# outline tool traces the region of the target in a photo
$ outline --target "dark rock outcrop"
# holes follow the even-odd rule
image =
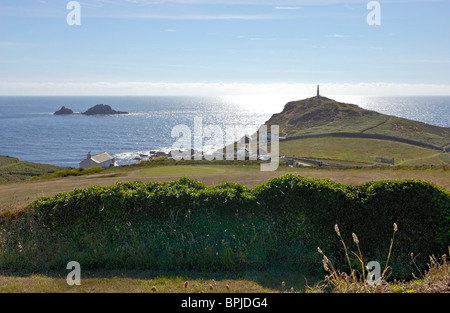
[[[112,109],[109,105],[99,104],[97,104],[97,105],[89,109],[85,112],[82,114],[89,115],[103,115],[122,114],[128,114],[128,112],[116,111]]]
[[[64,106],[59,110],[54,113],[54,115],[70,115],[74,114],[91,115],[103,115],[124,114],[128,114],[128,112],[118,111],[114,110],[108,105],[100,104],[98,104],[93,107],[92,107],[85,112],[83,113],[75,113],[70,109],[69,109]]]
[[[54,115],[67,115],[74,114],[74,112],[70,109],[69,109],[64,106],[62,106],[62,108],[54,113]]]

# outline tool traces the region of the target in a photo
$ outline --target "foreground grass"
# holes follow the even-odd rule
[[[313,283],[318,280],[314,278],[305,279],[303,273],[275,269],[264,271],[249,271],[237,273],[221,272],[208,273],[190,272],[183,272],[171,273],[144,271],[99,271],[82,273],[81,285],[68,285],[64,274],[45,275],[41,274],[21,275],[6,274],[0,275],[0,292],[5,293],[263,293],[286,292],[305,292],[307,288],[306,281]]]
[[[114,272],[97,271],[88,273],[81,278],[81,285],[68,286],[65,275],[44,275],[40,274],[22,275],[0,274],[0,293],[278,293],[282,292],[305,293],[441,293],[450,293],[450,263],[448,257],[444,256],[439,259],[431,257],[428,271],[411,281],[395,281],[391,282],[383,281],[382,285],[371,287],[361,281],[353,282],[348,275],[345,283],[338,288],[331,288],[326,284],[327,278],[320,281],[313,277],[306,278],[302,273],[277,270],[239,273],[233,274],[223,272],[213,273],[200,273],[190,272],[171,274],[140,271]],[[340,277],[345,280],[345,275]]]
[[[404,280],[400,281],[394,280],[390,282],[383,278],[378,285],[370,285],[361,277],[355,278],[343,272],[338,271],[334,269],[330,271],[331,275],[327,275],[323,281],[315,285],[311,290],[315,292],[348,293],[450,293],[450,265],[448,256],[444,255],[440,259],[430,255],[429,270],[409,281]]]
[[[350,270],[344,271],[335,268],[333,264],[319,247],[318,251],[323,257],[322,263],[325,270],[328,274],[323,281],[316,284],[313,289],[317,292],[348,293],[450,293],[450,258],[445,254],[438,258],[433,255],[429,257],[428,270],[423,273],[419,271],[419,278],[412,273],[413,280],[407,281],[398,281],[395,279],[391,283],[388,279],[393,269],[389,266],[389,262],[394,244],[395,235],[398,229],[397,223],[394,223],[390,247],[384,269],[381,273],[381,265],[378,263],[379,268],[377,273],[376,265],[370,263],[366,264],[360,248],[358,236],[354,233],[352,233],[353,240],[357,247],[357,253],[348,250],[348,247],[340,233],[338,225],[335,225],[335,230],[343,246]],[[361,271],[357,271],[352,267],[350,259],[351,253],[357,258]],[[417,266],[415,262],[415,255],[411,253],[411,262]],[[447,250],[450,254],[450,245]]]

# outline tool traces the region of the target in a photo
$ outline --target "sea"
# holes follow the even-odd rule
[[[186,143],[186,138],[190,139],[193,148],[196,134],[202,134],[203,150],[213,150],[219,146],[223,146],[230,140],[236,140],[247,134],[253,133],[275,113],[279,113],[288,101],[305,99],[306,97],[227,96],[219,97],[169,96],[0,96],[0,155],[13,156],[25,161],[77,168],[88,152],[94,154],[106,152],[115,157],[117,165],[135,164],[152,150],[169,152],[173,147],[180,147],[180,141]],[[361,97],[351,96],[326,96],[338,101],[355,104],[363,108],[394,116],[402,117],[442,127],[450,127],[450,96]],[[107,104],[117,111],[127,111],[127,115],[90,116],[84,115],[70,115],[64,116],[52,114],[63,106],[77,112],[83,112],[97,104]],[[216,138],[224,138],[223,143]]]

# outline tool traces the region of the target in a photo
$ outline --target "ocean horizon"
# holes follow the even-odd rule
[[[89,151],[93,154],[107,152],[116,158],[118,164],[123,165],[138,162],[135,158],[152,150],[169,150],[178,138],[171,136],[172,129],[177,125],[186,125],[193,131],[194,118],[201,118],[203,127],[210,125],[219,126],[222,130],[233,129],[235,139],[255,131],[274,114],[280,112],[288,101],[301,100],[302,97],[291,98],[281,96],[277,98],[238,96],[234,97],[156,96],[0,96],[0,155],[13,156],[25,161],[71,167],[77,167]],[[437,126],[450,127],[450,96],[361,97],[353,96],[325,96],[337,101],[355,104],[365,109],[418,121]],[[125,111],[131,113],[126,115],[95,116],[75,115],[57,116],[52,114],[63,106],[77,112],[83,112],[97,104],[106,104],[118,111]]]

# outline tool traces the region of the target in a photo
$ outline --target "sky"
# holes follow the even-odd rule
[[[70,1],[60,0],[0,0],[0,95],[243,95],[248,94],[267,95],[305,93],[313,95],[317,84],[328,94],[389,96],[394,95],[450,95],[450,18],[450,0],[440,1],[421,0],[371,1],[379,4],[379,11],[365,0],[285,0],[102,0],[78,1],[79,11],[67,6]],[[379,23],[371,26],[377,17]],[[69,25],[79,21],[80,25]]]

